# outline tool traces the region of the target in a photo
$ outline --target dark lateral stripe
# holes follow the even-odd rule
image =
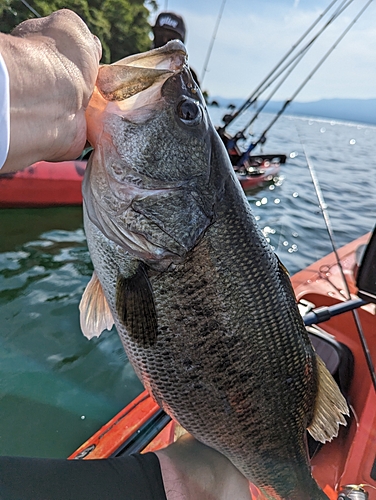
[[[110,456],[117,457],[141,452],[159,433],[172,419],[161,409],[160,409],[143,425]],[[334,316],[353,310],[366,304],[367,302],[360,299],[356,299],[326,307],[321,307],[314,310],[304,316],[303,319],[306,326],[319,323],[327,320]]]

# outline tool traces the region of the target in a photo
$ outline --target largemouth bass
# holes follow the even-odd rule
[[[174,40],[164,47],[100,68],[96,89],[87,112],[90,141],[95,149],[86,171],[83,185],[85,230],[95,271],[80,304],[82,330],[90,338],[115,323],[126,352],[139,378],[158,404],[197,439],[221,452],[270,499],[291,500],[322,500],[327,498],[312,478],[306,448],[306,428],[317,439],[324,442],[336,435],[348,411],[346,403],[333,379],[314,351],[297,308],[288,275],[258,228],[247,201],[235,176],[226,152],[210,121],[203,98],[187,67],[185,47]]]

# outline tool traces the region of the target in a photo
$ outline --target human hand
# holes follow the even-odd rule
[[[215,450],[201,443],[188,434],[185,434],[174,443],[166,448],[155,452],[160,462],[167,500],[246,500],[251,500],[250,486],[248,481],[234,466],[227,458]]]
[[[76,14],[69,10],[59,10],[46,17],[24,21],[14,29],[11,35],[2,34],[0,38],[2,54],[7,66],[10,78],[11,117],[10,150],[3,171],[16,170],[39,160],[59,161],[77,158],[86,144],[86,128],[85,111],[91,96],[96,79],[101,55],[101,45],[99,39],[91,34],[87,26]]]

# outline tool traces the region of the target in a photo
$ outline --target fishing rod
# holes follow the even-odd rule
[[[279,84],[274,88],[267,98],[256,112],[249,122],[246,124],[240,132],[238,132],[238,136],[245,138],[245,133],[248,128],[255,122],[259,115],[263,110],[277,91],[290,75],[306,54],[308,50],[308,47],[296,60],[289,72],[286,73],[284,77],[280,80]],[[259,94],[254,100],[255,103],[259,96]]]
[[[345,287],[347,298],[347,302],[351,301],[351,295],[348,283],[346,279],[341,261],[334,241],[334,237],[327,207],[320,186],[313,163],[311,161],[306,152],[303,143],[302,146],[307,164],[318,201],[321,213],[322,213],[326,228],[340,273]],[[350,309],[353,316],[360,341],[370,374],[375,392],[376,390],[376,373],[368,346],[360,320],[358,313],[355,309]]]
[[[26,0],[21,0],[21,1],[35,16],[39,18],[42,17],[32,6],[30,6]]]
[[[205,60],[201,77],[200,84],[202,85],[207,69],[208,64],[211,54],[216,36],[222,16],[226,0],[223,0],[220,9],[216,23],[213,33],[212,37],[208,50],[207,55]]]
[[[239,132],[243,137],[247,128],[251,126],[277,91],[307,53],[319,37],[332,23],[335,20],[349,7],[354,0],[343,0],[342,3],[327,22],[307,44],[289,61],[280,70],[259,92],[255,97],[252,103],[257,101],[261,94],[271,85],[292,65],[290,69],[275,87],[245,127]]]
[[[281,80],[256,113],[251,121],[240,133],[244,135],[246,129],[256,120],[260,113],[287,78],[292,73],[295,68],[324,31],[349,7],[354,0],[342,0],[341,4],[322,28],[318,31],[314,37],[309,40],[307,44],[278,71],[273,78],[262,87],[249,104],[250,105],[257,101],[263,92],[268,88],[286,71],[287,74]],[[293,63],[293,65],[288,72],[287,70]]]
[[[293,52],[302,42],[315,27],[320,21],[330,10],[335,4],[339,0],[333,0],[329,5],[318,17],[309,27],[298,40],[281,59],[274,67],[253,92],[250,97],[246,100],[240,108],[231,115],[226,115],[225,126],[224,124],[223,130],[244,111],[254,102],[254,97],[273,75],[278,69],[288,58]]]
[[[242,161],[259,143],[264,144],[266,140],[266,134],[284,112],[289,105],[296,97],[313,76],[350,30],[373,1],[374,0],[368,0],[366,4],[363,7],[358,13],[353,20],[341,34],[330,48],[325,54],[306,78],[296,90],[290,99],[286,100],[282,107],[273,119],[269,124],[264,130],[257,141],[250,144],[246,151],[242,155]]]

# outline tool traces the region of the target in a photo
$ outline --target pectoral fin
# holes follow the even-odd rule
[[[318,389],[313,420],[307,430],[315,440],[324,443],[331,440],[338,435],[339,425],[346,425],[346,421],[343,415],[349,415],[349,410],[345,399],[341,393],[338,386],[322,360],[317,355],[318,377]]]
[[[117,282],[116,299],[116,305],[117,311],[129,335],[135,342],[143,347],[149,347],[155,343],[157,336],[157,318],[152,288],[144,264],[140,264],[135,274],[129,278],[119,275]]]
[[[114,323],[113,318],[102,288],[95,271],[84,292],[79,305],[80,315],[80,323],[83,334],[89,339],[99,336],[104,329],[111,330]]]

